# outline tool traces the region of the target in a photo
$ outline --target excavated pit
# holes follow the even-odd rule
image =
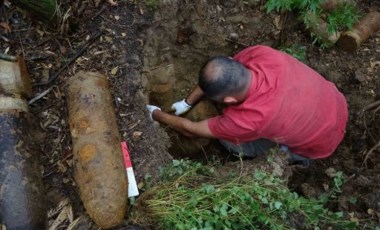
[[[170,112],[171,103],[186,98],[197,83],[199,69],[209,57],[220,55],[232,55],[244,47],[235,40],[240,38],[252,44],[259,43],[263,44],[267,43],[266,35],[274,33],[272,20],[259,12],[261,8],[255,0],[247,4],[237,1],[232,3],[228,1],[223,2],[217,1],[198,1],[196,5],[192,2],[171,0],[160,1],[155,13],[152,26],[147,30],[143,53],[143,62],[142,85],[145,91],[146,102],[160,107],[163,111]],[[188,139],[171,130],[167,129],[171,142],[170,153],[175,157],[203,158],[210,153],[210,146],[216,147],[217,152],[220,147],[217,142],[205,139]],[[204,99],[193,108],[185,117],[194,121],[202,120],[219,114],[216,105]],[[227,12],[231,11],[228,17],[223,17]]]
[[[155,22],[151,28],[147,31],[147,39],[144,49],[143,85],[145,89],[145,95],[149,103],[160,107],[165,112],[174,112],[170,110],[172,103],[187,97],[197,83],[198,73],[199,69],[208,58],[217,54],[221,55],[232,52],[230,48],[226,47],[227,43],[223,39],[216,36],[212,39],[207,35],[210,31],[207,22],[201,22],[201,17],[195,13],[196,9],[191,9],[193,4],[184,5],[179,7],[180,2],[174,1],[168,1],[165,3],[161,3],[160,7],[155,14]],[[187,157],[193,159],[200,158],[204,158],[206,152],[210,151],[211,146],[218,148],[218,144],[214,141],[208,139],[196,138],[187,138],[169,129],[167,129],[171,142],[171,146],[168,151],[175,157]],[[218,112],[214,104],[207,100],[202,100],[187,113],[183,116],[193,121],[199,121],[217,115]]]
[[[145,61],[146,65],[144,71],[144,78],[147,79],[146,85],[147,93],[146,95],[150,104],[156,105],[166,112],[173,113],[170,108],[173,103],[186,97],[197,83],[198,70],[203,62],[207,60],[207,56],[200,56],[195,53],[187,53],[180,49],[175,49],[172,47],[164,50],[156,50],[152,56]],[[166,129],[171,141],[171,146],[168,150],[173,157],[187,157],[192,159],[205,158],[205,154],[211,146],[218,146],[216,142],[208,139],[198,138],[188,138],[170,129]],[[218,115],[216,107],[211,101],[204,99],[197,104],[187,113],[182,116],[193,121],[199,121]],[[187,48],[192,50],[192,45]]]

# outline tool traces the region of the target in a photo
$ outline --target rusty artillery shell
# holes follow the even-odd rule
[[[380,28],[380,13],[375,11],[371,12],[366,15],[358,22],[353,26],[352,30],[344,32],[338,41],[338,46],[341,48],[346,51],[353,52],[357,50],[363,42],[364,42],[373,34],[377,32]]]
[[[68,82],[68,98],[69,124],[72,138],[73,146],[75,170],[75,178],[85,209],[96,224],[103,228],[110,228],[123,222],[126,211],[127,199],[127,181],[120,143],[120,138],[110,90],[106,77],[98,73],[81,71],[71,78]]]
[[[40,151],[31,134],[30,123],[28,117],[26,101],[17,98],[5,97],[0,96],[0,226],[3,225],[8,229],[22,229],[24,230],[45,229],[46,211],[43,196],[43,186],[42,182],[41,169],[39,165],[39,159]]]
[[[307,17],[309,17],[309,20],[312,21],[319,22],[315,24],[311,23],[310,27],[308,28],[311,33],[314,34],[321,39],[324,44],[330,47],[336,43],[340,36],[340,32],[335,32],[331,34],[328,31],[328,24],[323,19],[316,16],[312,13],[308,11]]]

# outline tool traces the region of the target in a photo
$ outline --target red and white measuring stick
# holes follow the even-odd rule
[[[126,169],[128,180],[128,197],[132,197],[140,195],[139,194],[138,187],[136,181],[134,173],[132,166],[128,149],[127,144],[126,142],[121,142],[121,146],[123,154],[124,162]]]

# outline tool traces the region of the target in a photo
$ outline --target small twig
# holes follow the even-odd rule
[[[373,142],[377,142],[376,141],[369,129],[367,125],[367,122],[366,115],[367,114],[363,113],[363,123],[366,130],[371,138]]]
[[[239,181],[242,176],[243,172],[243,162],[242,157],[239,157],[240,163],[240,170]]]
[[[51,37],[49,37],[44,39],[36,45],[31,48],[35,48],[41,46],[53,38]]]
[[[209,161],[209,160],[207,156],[207,154],[202,145],[200,147],[205,157],[207,164]]]
[[[22,32],[30,30],[30,28],[28,28],[24,29],[12,30],[12,32]]]
[[[377,101],[376,101],[364,107],[362,111],[368,111],[373,109],[379,106],[380,106],[380,100],[379,100]]]
[[[8,42],[10,42],[10,40],[4,36],[2,35],[0,35],[0,37],[3,41]]]
[[[367,162],[370,155],[379,147],[380,147],[380,140],[376,145],[371,148],[366,154],[365,158],[362,164],[362,167],[364,164],[367,168]]]
[[[46,95],[52,90],[53,86],[50,87],[46,90],[40,94],[28,101],[29,106],[30,105],[32,104]]]
[[[236,41],[233,40],[229,38],[225,38],[226,41],[239,45],[243,47],[247,47],[250,45],[247,45],[247,44]]]
[[[20,33],[18,33],[18,37],[19,39],[22,52],[22,55],[25,56],[25,53],[22,41],[20,35]]]
[[[286,12],[281,14],[281,20],[282,18],[281,23],[282,21],[281,26],[280,39],[280,43],[282,44],[284,40],[284,36],[285,26],[287,19],[287,11],[284,11]]]
[[[55,81],[59,76],[70,64],[74,63],[76,59],[80,57],[89,47],[92,43],[96,41],[102,34],[102,32],[98,31],[94,36],[90,38],[82,48],[61,68],[46,82],[42,82],[34,84],[32,85],[35,86],[42,86],[49,85]]]
[[[133,124],[132,124],[125,128],[119,130],[122,131],[129,131],[133,129],[137,126],[138,126],[141,121],[142,120],[138,120],[138,121]]]
[[[90,19],[93,20],[99,16],[106,10],[106,6],[104,4],[101,9]]]

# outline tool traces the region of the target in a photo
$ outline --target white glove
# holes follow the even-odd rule
[[[149,116],[151,120],[154,120],[152,116],[153,111],[157,109],[161,111],[162,110],[158,107],[153,105],[146,105],[146,109],[147,108],[149,112]]]
[[[186,102],[184,98],[183,100],[176,102],[173,104],[172,103],[171,109],[176,111],[175,114],[176,116],[177,114],[177,116],[185,113],[193,107],[187,103]]]

